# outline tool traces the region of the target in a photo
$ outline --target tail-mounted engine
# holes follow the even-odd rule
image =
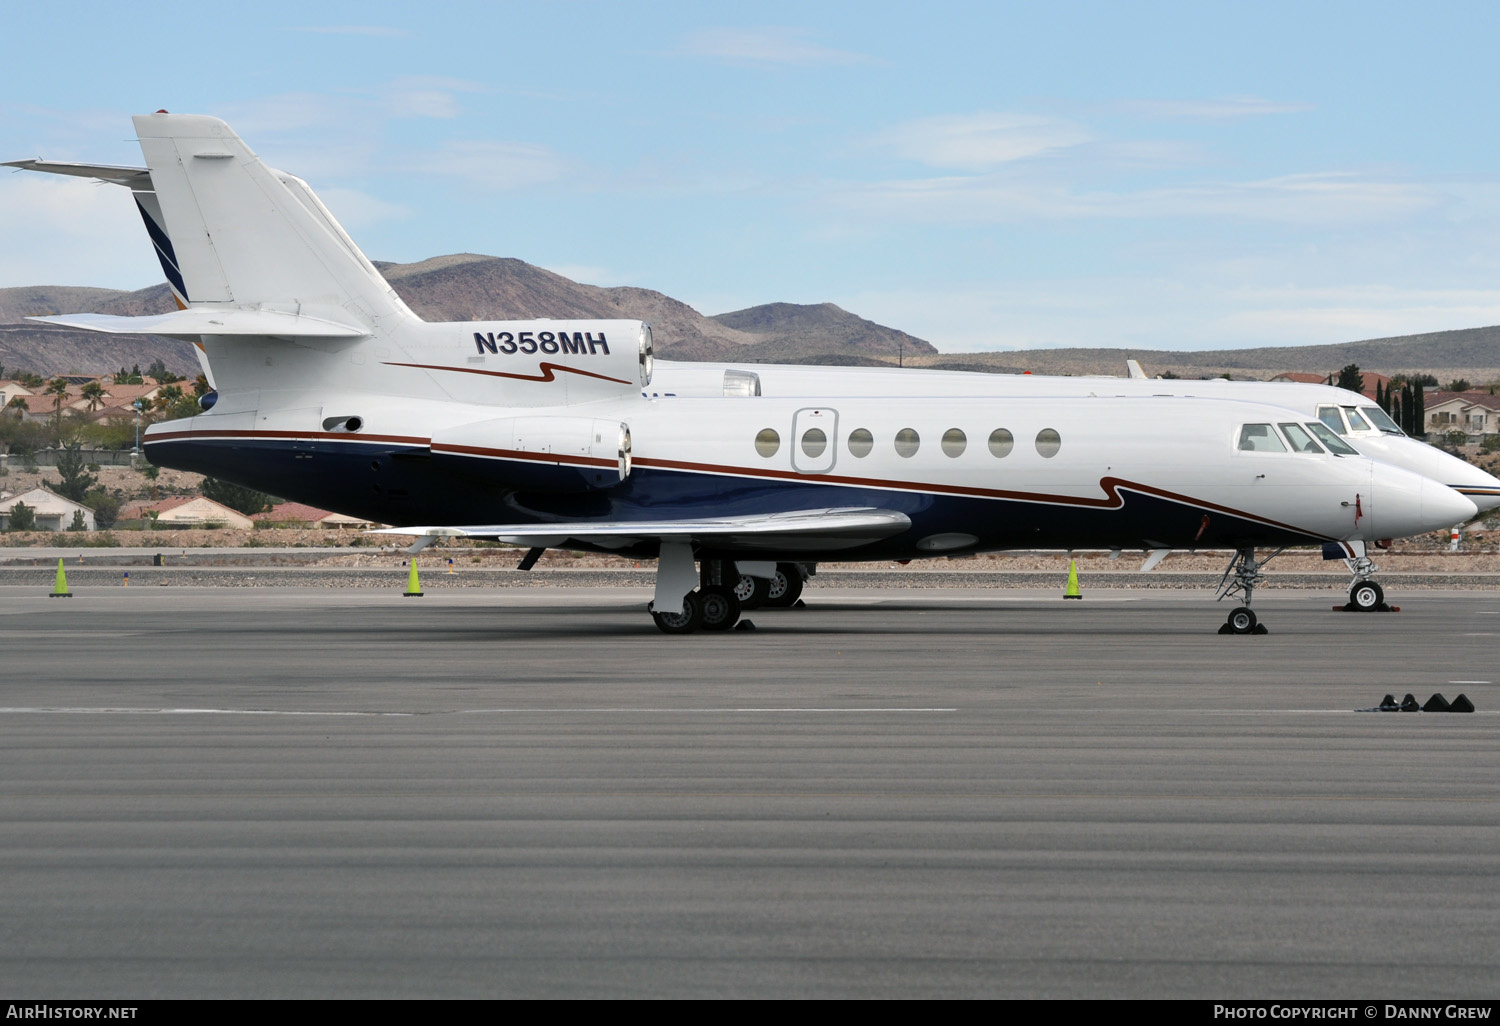
[[[626,479],[631,471],[631,440],[629,426],[617,421],[565,416],[520,416],[481,421],[438,432],[431,439],[432,458],[460,470],[481,470],[489,477],[524,491],[575,492],[613,487]]]

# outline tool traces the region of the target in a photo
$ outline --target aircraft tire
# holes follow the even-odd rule
[[[723,631],[731,629],[740,617],[741,606],[732,588],[720,585],[702,589],[697,595],[702,613],[702,630]]]
[[[1350,604],[1359,611],[1370,612],[1379,610],[1384,603],[1383,590],[1379,584],[1373,581],[1356,582],[1351,588],[1349,594]]]
[[[693,633],[699,629],[703,621],[703,608],[697,592],[684,596],[682,613],[662,613],[652,609],[651,614],[658,629],[666,634],[681,635]]]
[[[804,582],[800,573],[794,564],[778,562],[775,575],[770,579],[768,596],[764,604],[768,607],[781,608],[791,607],[801,596]]]
[[[739,601],[741,610],[746,611],[758,608],[765,604],[770,592],[771,584],[769,579],[742,574],[734,589],[734,595]]]
[[[1231,633],[1238,634],[1255,634],[1258,621],[1254,612],[1249,607],[1241,607],[1232,611],[1228,616],[1227,623]]]

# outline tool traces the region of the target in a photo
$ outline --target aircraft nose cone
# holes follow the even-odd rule
[[[1369,515],[1369,538],[1402,537],[1445,529],[1478,515],[1478,508],[1473,501],[1444,484],[1399,468],[1376,462],[1372,468],[1372,500]]]

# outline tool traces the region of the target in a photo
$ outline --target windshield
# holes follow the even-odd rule
[[[1359,455],[1358,451],[1335,433],[1330,428],[1320,420],[1306,423],[1307,428],[1332,452],[1339,455]]]
[[[1375,430],[1364,419],[1356,409],[1352,407],[1344,407],[1352,431],[1366,431]]]
[[[1285,447],[1270,425],[1271,424],[1243,424],[1238,445],[1239,449],[1245,451],[1274,452],[1286,452]]]
[[[1300,453],[1320,453],[1324,451],[1320,445],[1297,423],[1280,423],[1279,425],[1283,433],[1291,444],[1293,451]]]
[[[1383,433],[1401,436],[1405,434],[1391,417],[1378,406],[1360,408],[1361,412]]]
[[[1318,411],[1318,417],[1332,430],[1340,434],[1345,434],[1347,430],[1338,407],[1334,406],[1319,406]]]

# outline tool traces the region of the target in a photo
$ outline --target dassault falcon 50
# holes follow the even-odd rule
[[[1474,503],[1441,483],[1371,459],[1318,446],[1314,417],[1266,403],[1176,396],[713,396],[666,399],[652,395],[653,343],[649,325],[633,320],[552,320],[428,323],[412,314],[303,180],[266,166],[222,120],[160,112],[134,118],[145,168],[20,161],[12,166],[100,179],[131,189],[180,310],[145,318],[79,314],[38,319],[106,332],[150,333],[193,341],[216,389],[200,415],[153,425],[145,436],[146,455],[158,465],[196,471],[390,525],[420,539],[478,537],[528,546],[528,562],[549,546],[612,552],[659,561],[651,616],[665,633],[729,628],[739,617],[738,575],[769,579],[786,561],[905,559],[1019,547],[1232,548],[1239,553],[1226,589],[1245,596],[1226,626],[1235,633],[1262,632],[1250,607],[1259,547],[1379,540],[1440,529],[1475,515]]]

